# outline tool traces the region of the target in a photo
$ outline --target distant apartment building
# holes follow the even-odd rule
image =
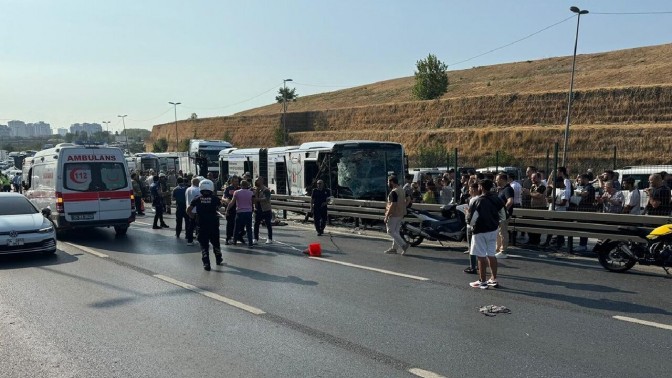
[[[33,136],[49,136],[53,134],[52,130],[51,125],[42,121],[39,121],[41,122],[27,124],[27,127],[32,128],[33,134],[34,132]]]
[[[104,131],[101,125],[96,123],[78,123],[70,125],[70,133],[75,134],[79,134],[85,131],[89,135],[95,134],[95,133]]]
[[[40,136],[48,136],[52,135],[52,130],[50,124],[46,123],[42,121],[35,123],[26,123],[18,120],[8,121],[8,126],[10,134],[9,137],[22,137],[26,138]]]
[[[10,136],[13,137],[28,137],[28,130],[26,126],[25,122],[17,120],[13,120],[8,122],[8,126],[10,129]]]
[[[11,134],[9,126],[5,125],[0,125],[0,138],[7,138],[11,136]]]
[[[57,131],[60,136],[65,137],[68,132],[68,129],[66,128],[58,128]]]

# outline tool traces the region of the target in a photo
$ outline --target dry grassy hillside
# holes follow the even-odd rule
[[[538,164],[555,142],[562,142],[567,104],[567,92],[572,58],[562,57],[529,62],[506,64],[449,72],[450,84],[449,91],[442,99],[429,101],[413,101],[410,97],[413,78],[402,78],[335,92],[303,97],[290,105],[287,121],[291,142],[298,143],[320,140],[367,139],[401,142],[412,157],[422,145],[435,144],[451,149],[459,147],[462,160],[478,165],[497,150],[503,151],[521,164]],[[672,163],[666,152],[672,144],[672,66],[672,44],[578,56],[570,142],[572,164],[590,166],[610,163],[613,147],[617,145],[619,161],[623,164],[648,163]],[[246,111],[233,116],[179,121],[180,140],[189,138],[228,139],[237,147],[274,146],[274,133],[281,124],[280,106],[275,104]],[[166,138],[174,149],[175,132],[174,123],[154,126],[148,145],[158,138]]]
[[[458,98],[516,93],[566,92],[569,86],[572,56],[478,67],[463,70],[449,71],[449,89],[442,99]],[[672,85],[672,44],[645,47],[595,54],[577,55],[575,78],[575,89],[582,90],[659,85]],[[410,76],[332,92],[302,97],[290,104],[289,110],[298,112],[414,101],[411,94],[414,78]],[[248,110],[235,114],[242,115],[276,114],[282,110],[276,103],[267,106]],[[409,65],[409,73],[413,72],[415,66]]]

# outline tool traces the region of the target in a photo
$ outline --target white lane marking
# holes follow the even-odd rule
[[[144,222],[136,221],[133,223],[141,224],[145,225],[152,226],[152,225],[153,224]]]
[[[261,315],[266,313],[260,309],[250,306],[232,299],[224,297],[215,293],[211,292],[205,290],[189,284],[173,279],[169,277],[156,274],[154,277],[164,281],[183,288],[213,299],[227,304],[237,308],[248,312],[257,315]]]
[[[381,273],[391,275],[422,281],[430,281],[430,279],[428,278],[411,275],[400,273],[382,269],[364,266],[354,264],[340,261],[333,260],[317,257],[309,256],[310,259],[337,264],[367,270]]]
[[[672,325],[670,325],[659,323],[647,321],[629,317],[621,316],[613,316],[614,319],[630,322],[643,325],[669,330],[672,330]]]
[[[424,378],[446,378],[446,377],[433,372],[417,368],[412,368],[408,370],[411,374]]]
[[[62,242],[65,244],[69,245],[73,247],[81,250],[85,252],[96,256],[102,258],[108,258],[109,256],[100,252],[94,250],[90,248],[75,244],[68,242]]]

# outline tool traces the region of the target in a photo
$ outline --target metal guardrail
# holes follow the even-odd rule
[[[329,215],[345,217],[350,217],[358,219],[383,220],[384,216],[386,203],[382,201],[356,200],[344,199],[333,199],[328,206]],[[297,213],[306,214],[310,211],[310,197],[304,196],[299,196],[277,195],[273,194],[271,198],[272,209],[290,211]],[[411,205],[414,209],[423,210],[438,214],[442,205],[434,204],[415,204]]]
[[[515,208],[513,212],[513,216],[509,223],[508,230],[539,234],[563,235],[570,237],[581,237],[642,242],[641,238],[628,232],[623,228],[636,227],[642,227],[652,229],[661,225],[672,223],[672,218],[663,216],[633,215],[570,211],[553,211]]]
[[[515,208],[507,230],[541,234],[562,235],[570,237],[581,237],[642,242],[641,238],[628,232],[623,228],[636,227],[642,227],[652,229],[661,225],[672,223],[672,217],[658,216],[597,213],[593,212],[556,211]],[[328,206],[330,215],[360,219],[383,220],[386,202],[378,201],[339,199],[334,199]],[[274,194],[271,199],[272,207],[276,209],[306,214],[310,211],[310,197],[279,195]],[[421,204],[413,203],[412,208],[438,214],[442,205],[434,204]]]

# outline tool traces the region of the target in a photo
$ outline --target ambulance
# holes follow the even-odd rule
[[[113,227],[117,235],[125,235],[131,223],[135,221],[135,204],[130,176],[128,172],[127,163],[122,150],[118,148],[93,145],[75,145],[63,143],[37,153],[32,160],[32,164],[24,178],[26,197],[52,221],[58,234],[66,230],[97,227]]]

